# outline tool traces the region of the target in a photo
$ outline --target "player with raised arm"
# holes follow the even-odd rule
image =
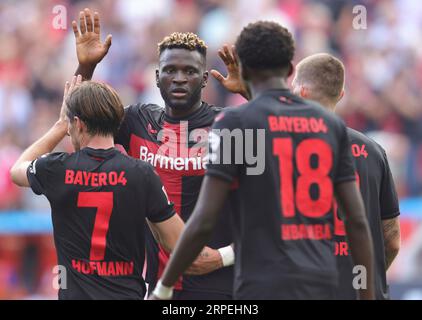
[[[44,194],[51,204],[54,237],[59,265],[65,266],[66,276],[62,281],[59,292],[59,299],[144,299],[146,289],[142,273],[145,255],[145,218],[154,226],[162,245],[171,252],[184,225],[168,200],[160,180],[150,164],[125,156],[114,147],[114,135],[118,130],[124,115],[124,110],[120,99],[114,90],[106,84],[94,82],[85,82],[81,84],[81,76],[73,78],[72,82],[66,84],[60,118],[44,136],[24,151],[11,170],[12,179],[18,186],[31,187],[35,194]],[[72,153],[61,152],[49,154],[67,134],[69,135],[76,152]]]
[[[375,269],[375,294],[377,299],[388,299],[389,295],[386,277],[386,272],[398,253],[400,246],[399,204],[392,176],[384,149],[374,141],[356,130],[348,128],[352,151],[355,161],[359,186],[365,206],[374,244]],[[344,95],[345,71],[343,63],[331,55],[322,53],[307,57],[298,63],[292,84],[294,93],[306,99],[310,99],[318,102],[329,110],[334,112],[337,104]],[[357,299],[357,293],[353,286],[353,264],[348,247],[343,221],[336,215],[335,234],[337,241],[335,253],[338,260],[340,279],[336,295],[338,299]]]
[[[356,185],[354,169],[346,128],[341,120],[321,107],[292,94],[287,88],[286,79],[294,71],[291,63],[294,53],[294,44],[291,34],[278,24],[270,22],[256,22],[245,27],[236,41],[236,50],[240,61],[241,79],[252,99],[248,104],[223,111],[214,124],[212,133],[210,163],[204,180],[196,207],[151,298],[171,298],[172,288],[178,277],[190,264],[205,244],[218,218],[218,212],[228,196],[234,208],[236,261],[234,294],[236,299],[333,299],[337,281],[337,265],[333,254],[334,246],[334,194],[346,213],[345,224],[353,257],[357,263],[365,266],[367,273],[367,288],[360,290],[361,299],[373,299],[372,241],[361,197]],[[225,133],[240,129],[245,137],[246,130],[265,129],[265,139],[254,138],[253,150],[260,150],[259,144],[265,144],[265,152],[256,156],[265,158],[265,169],[262,174],[250,174],[250,166],[244,158],[242,163],[233,160],[236,154],[236,143],[230,138],[227,149]],[[233,180],[238,182],[237,190],[230,191]],[[231,155],[232,161],[217,161]]]
[[[186,222],[195,206],[205,171],[206,142],[209,130],[215,117],[221,110],[202,101],[201,94],[208,81],[208,73],[206,69],[206,54],[207,48],[204,42],[193,33],[174,33],[164,39],[158,46],[159,64],[156,73],[156,82],[165,103],[165,108],[157,105],[138,103],[127,107],[122,125],[116,136],[116,143],[121,144],[130,156],[149,162],[154,166],[166,189],[170,200],[174,203],[176,211]],[[232,240],[230,209],[226,206],[216,229],[208,244],[213,250],[206,251],[200,257],[201,264],[195,271],[205,275],[185,276],[177,283],[175,299],[211,299],[220,300],[232,298],[233,270],[234,253],[231,246]],[[77,72],[82,74],[85,79],[91,79],[96,66],[105,56],[111,44],[111,35],[102,43],[100,39],[100,22],[98,13],[91,14],[90,10],[86,9],[80,13],[79,30],[76,21],[72,23],[76,41],[76,46],[79,65]],[[150,234],[147,246],[147,280],[152,290],[161,274],[168,259],[168,253],[155,243],[154,239]]]

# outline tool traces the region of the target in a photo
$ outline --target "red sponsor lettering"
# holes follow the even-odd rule
[[[124,170],[118,173],[113,171],[108,173],[104,172],[90,172],[82,171],[66,170],[64,183],[70,185],[78,185],[85,186],[100,187],[110,185],[119,185],[126,186],[127,182]]]
[[[310,118],[302,117],[272,116],[268,116],[268,122],[270,131],[277,132],[284,132],[307,133],[321,133],[327,133],[328,129],[323,118]]]

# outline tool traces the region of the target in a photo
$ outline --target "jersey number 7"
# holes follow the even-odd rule
[[[100,261],[104,260],[106,244],[106,237],[109,227],[109,223],[113,207],[113,192],[80,192],[78,196],[78,200],[77,207],[96,207],[97,211],[93,231],[91,240],[90,259],[92,261]]]

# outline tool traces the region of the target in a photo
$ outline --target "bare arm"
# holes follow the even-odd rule
[[[345,213],[345,223],[346,231],[354,263],[365,267],[367,275],[367,289],[359,289],[360,299],[374,299],[374,292],[373,259],[373,247],[372,238],[366,216],[364,207],[361,196],[355,181],[339,183],[336,187],[336,196],[339,204]]]
[[[76,49],[79,65],[75,74],[75,75],[79,74],[83,76],[83,80],[90,80],[92,77],[96,66],[105,56],[107,54],[112,42],[112,36],[109,34],[103,44],[101,41],[100,32],[101,31],[100,24],[100,20],[98,12],[94,12],[93,17],[90,9],[87,8],[79,13],[79,29],[76,21],[72,21],[72,27],[74,32],[76,45]]]
[[[170,259],[165,269],[161,282],[165,286],[172,287],[180,276],[191,264],[201,251],[208,240],[217,221],[218,215],[230,190],[230,184],[217,178],[206,176],[204,179],[199,197],[193,213],[186,226],[185,230],[177,244],[173,254]]]
[[[399,219],[397,216],[396,218],[384,220],[382,221],[383,229],[384,241],[385,251],[386,269],[388,270],[398,253],[400,248],[400,243],[401,239],[400,234],[400,226]]]
[[[66,117],[66,106],[65,101],[68,95],[81,81],[81,76],[73,78],[71,82],[72,83],[66,82],[62,106],[59,119],[47,133],[26,149],[11,168],[10,172],[13,182],[19,186],[24,187],[30,187],[30,185],[27,176],[27,170],[32,161],[43,155],[52,151],[67,134],[68,124]]]
[[[171,253],[174,249],[179,238],[183,231],[185,225],[182,219],[176,213],[173,217],[163,222],[157,223],[153,223],[147,220],[152,233],[157,242],[161,244],[161,245],[167,253]],[[206,274],[224,267],[222,258],[218,250],[207,247],[205,247],[196,258],[187,270],[185,274],[196,275],[201,275]]]
[[[184,223],[182,219],[176,213],[172,217],[162,222],[157,223],[153,223],[148,221],[150,228],[155,238],[162,246],[167,252],[172,252],[176,244],[179,237],[182,232],[184,227]]]

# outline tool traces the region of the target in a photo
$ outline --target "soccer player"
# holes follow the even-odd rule
[[[174,246],[184,224],[168,201],[159,177],[155,174],[152,165],[124,155],[114,147],[113,135],[117,132],[124,115],[124,110],[120,99],[114,90],[107,85],[94,82],[85,82],[81,84],[81,76],[66,84],[64,99],[59,119],[45,135],[24,151],[11,170],[12,179],[18,186],[31,187],[34,193],[46,195],[51,205],[54,237],[59,265],[63,266],[59,299],[143,299],[146,290],[142,272],[144,266],[145,248],[145,219],[149,220],[156,230],[163,245],[170,251]],[[50,153],[67,134],[70,135],[72,143],[75,149],[74,153]]]
[[[204,162],[207,146],[208,131],[215,117],[222,109],[210,105],[201,100],[202,89],[206,86],[208,79],[206,68],[206,44],[193,33],[172,33],[159,44],[159,64],[156,74],[156,82],[165,103],[165,108],[152,104],[139,103],[127,107],[122,125],[116,136],[116,143],[121,144],[130,156],[149,162],[154,166],[166,189],[170,200],[174,203],[176,212],[186,221],[190,216],[195,205],[205,170]],[[230,209],[226,206],[214,234],[207,245],[215,250],[204,252],[209,256],[201,256],[203,264],[196,271],[207,275],[183,276],[176,288],[175,298],[184,300],[195,299],[204,299],[224,300],[232,298],[233,276],[233,267],[225,267],[233,264],[234,254],[231,244],[232,240]],[[107,37],[103,44],[100,39],[100,21],[97,12],[92,19],[91,11],[87,9],[80,14],[79,32],[77,22],[72,23],[76,39],[76,45],[79,64],[77,73],[81,73],[85,79],[91,79],[96,66],[106,54],[111,44],[111,36]],[[168,259],[168,255],[150,236],[147,245],[147,281],[152,290],[160,276]]]
[[[205,244],[216,222],[221,207],[228,195],[234,208],[236,260],[234,294],[236,299],[333,299],[337,281],[337,266],[333,252],[335,244],[333,238],[334,194],[345,211],[345,224],[353,257],[356,263],[365,267],[367,274],[367,289],[359,290],[362,299],[373,299],[372,242],[361,197],[355,181],[355,173],[346,128],[341,120],[321,107],[292,94],[287,88],[286,80],[293,70],[294,42],[289,31],[276,23],[260,21],[246,26],[237,39],[235,48],[240,60],[241,77],[253,100],[242,106],[228,109],[216,118],[211,135],[211,152],[207,171],[195,209],[151,298],[171,298],[172,288],[178,277],[197,255]],[[249,158],[241,151],[241,162],[236,148],[243,140],[231,139],[234,132],[239,137],[251,136],[251,130],[255,133],[252,146],[257,158],[264,159],[265,168],[261,174],[253,173]],[[257,129],[265,130],[265,138],[260,138]],[[237,190],[230,191],[234,180],[238,186]]]
[[[358,131],[348,128],[348,132],[351,142],[352,153],[354,157],[357,171],[357,180],[363,199],[374,243],[375,271],[375,293],[377,299],[389,299],[389,294],[386,279],[386,271],[398,253],[400,246],[399,204],[392,176],[384,149],[374,141]],[[292,83],[294,93],[306,99],[310,99],[318,102],[329,110],[334,112],[337,104],[344,95],[345,69],[342,62],[329,54],[317,54],[307,57],[298,63],[295,76]],[[357,295],[352,285],[353,281],[353,266],[342,220],[336,217],[335,232],[337,241],[335,253],[338,260],[340,279],[336,294],[338,299],[356,299]]]

